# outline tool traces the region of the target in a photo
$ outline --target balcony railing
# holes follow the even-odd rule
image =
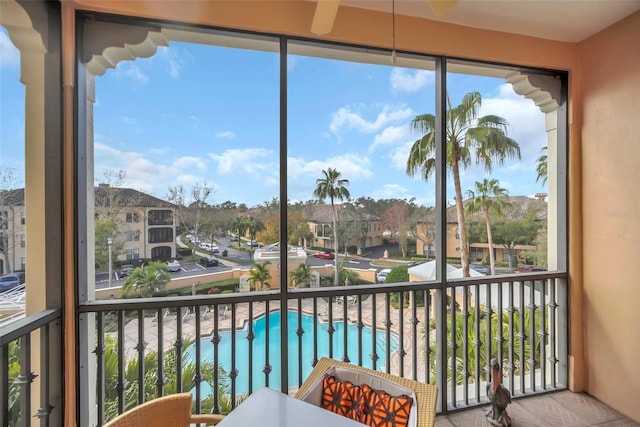
[[[37,314],[2,325],[2,332],[0,336],[0,386],[2,391],[0,395],[0,426],[61,425],[62,415],[62,373],[63,369],[62,356],[61,310],[57,310],[46,310]],[[39,423],[33,420],[39,418]]]
[[[489,360],[495,356],[501,361],[505,372],[504,384],[515,397],[567,388],[567,320],[566,273],[545,273],[460,279],[448,282],[444,292],[438,282],[351,286],[332,288],[290,289],[283,295],[278,291],[254,292],[171,298],[95,301],[80,305],[81,323],[86,322],[88,333],[80,347],[92,352],[88,365],[95,365],[95,383],[91,382],[81,392],[80,408],[96,408],[95,417],[99,426],[117,414],[155,397],[182,391],[192,391],[197,412],[225,413],[239,404],[245,396],[264,385],[294,394],[319,358],[325,356],[439,385],[440,413],[487,404],[486,389]]]

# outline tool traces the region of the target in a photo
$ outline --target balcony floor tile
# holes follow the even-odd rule
[[[569,390],[532,397],[522,398],[513,401],[507,409],[514,427],[528,427],[541,426],[554,427],[558,426],[585,427],[595,426],[638,427],[640,424],[628,418],[594,398],[584,393],[574,393]],[[484,413],[489,409],[488,405],[484,407],[465,410],[446,415],[440,415],[436,417],[436,427],[464,427],[469,426],[490,427]]]

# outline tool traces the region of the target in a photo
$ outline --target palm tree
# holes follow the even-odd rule
[[[541,181],[542,185],[546,184],[548,175],[547,172],[548,172],[547,168],[548,160],[547,154],[542,154],[536,161],[536,169],[537,175],[536,182]],[[543,153],[547,151],[548,147],[546,146],[541,149]]]
[[[250,238],[250,242],[252,245],[255,240],[257,233],[264,230],[265,226],[263,222],[259,220],[252,216],[248,216],[243,219],[243,224],[242,226],[244,230],[249,232]],[[252,255],[253,251],[251,244],[250,247],[250,260]]]
[[[338,261],[338,255],[337,218],[335,207],[335,199],[342,200],[349,199],[350,195],[349,191],[345,186],[349,184],[348,179],[341,179],[341,173],[335,169],[330,168],[322,171],[324,178],[316,179],[316,188],[312,194],[322,202],[328,197],[330,201],[332,212],[334,243],[335,263],[334,282],[334,286],[338,286],[339,282]]]
[[[272,277],[268,268],[271,263],[270,261],[265,261],[267,262],[255,264],[249,272],[249,277],[248,282],[254,286],[258,283],[260,284],[260,290],[264,289],[265,285],[271,289],[270,281]]]
[[[159,261],[154,261],[149,263],[142,268],[138,267],[133,272],[126,280],[123,285],[122,290],[123,296],[128,297],[133,291],[142,298],[151,297],[158,293],[166,291],[166,285],[171,279],[166,263]]]
[[[229,227],[233,233],[235,233],[238,237],[238,246],[240,243],[240,236],[244,234],[245,230],[245,223],[242,217],[234,217],[229,223]]]
[[[457,220],[459,229],[463,276],[469,277],[469,251],[465,229],[465,221],[460,176],[460,167],[467,168],[475,157],[475,163],[481,165],[490,173],[493,163],[502,164],[508,158],[520,158],[520,148],[517,142],[506,135],[507,121],[500,116],[488,115],[477,118],[482,100],[479,92],[470,92],[464,96],[460,105],[452,107],[449,96],[447,96],[448,108],[446,114],[446,161],[453,175],[455,192]],[[413,129],[424,135],[412,145],[407,162],[406,174],[413,176],[418,172],[426,181],[435,170],[436,164],[435,153],[437,142],[435,138],[436,124],[436,117],[430,113],[414,117],[412,124]]]
[[[308,287],[312,280],[311,269],[307,264],[300,264],[297,268],[290,272],[290,278],[293,285],[297,287]]]
[[[499,186],[499,181],[495,179],[484,179],[483,182],[475,182],[476,192],[468,189],[467,194],[470,199],[465,206],[465,213],[474,213],[481,212],[486,222],[487,237],[489,249],[491,275],[495,275],[495,259],[493,247],[493,241],[491,229],[491,222],[490,215],[492,211],[499,215],[501,215],[504,208],[510,206],[508,199],[508,191]]]

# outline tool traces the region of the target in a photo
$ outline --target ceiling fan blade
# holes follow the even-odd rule
[[[435,14],[439,16],[443,15],[453,10],[456,6],[459,0],[426,0],[432,9]]]
[[[316,10],[314,16],[311,28],[311,32],[317,35],[323,35],[331,32],[337,13],[340,2],[340,0],[317,0]]]

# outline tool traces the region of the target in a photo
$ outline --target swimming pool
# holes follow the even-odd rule
[[[254,319],[253,330],[255,337],[253,341],[252,373],[253,379],[252,390],[265,386],[265,377],[263,370],[265,364],[266,342],[266,316]],[[272,368],[269,378],[269,387],[280,389],[280,311],[274,311],[269,314],[269,362]],[[248,329],[236,331],[236,368],[238,372],[236,379],[236,394],[248,393],[249,369],[249,343],[247,339]],[[288,324],[289,386],[298,385],[298,355],[299,347],[296,331],[298,327],[298,312],[288,311]],[[314,343],[313,316],[302,315],[302,328],[305,332],[302,336],[302,378],[306,378],[312,370],[311,362],[314,357]],[[227,373],[232,369],[231,347],[231,332],[222,332],[218,350],[219,362]],[[347,323],[348,357],[353,362],[358,362],[358,325]],[[332,324],[335,330],[333,337],[333,358],[342,359],[344,338],[344,323],[339,321]],[[363,366],[372,367],[371,360],[369,355],[372,351],[373,334],[371,328],[362,327],[362,342]],[[318,322],[318,358],[329,355],[329,346],[328,323]],[[377,368],[385,363],[387,344],[385,331],[376,331],[376,352],[379,358]],[[202,338],[201,343],[201,360],[213,363],[213,345],[210,338]],[[391,353],[398,349],[398,337],[391,334],[390,343]],[[188,349],[187,357],[190,362],[194,362],[195,352],[195,344]],[[206,396],[210,392],[203,386],[202,393]]]

